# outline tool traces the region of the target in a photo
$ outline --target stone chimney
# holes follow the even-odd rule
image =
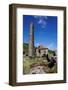
[[[33,57],[34,55],[34,26],[33,22],[30,22],[29,35],[29,54],[28,52],[29,57]]]

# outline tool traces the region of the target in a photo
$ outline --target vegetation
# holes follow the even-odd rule
[[[42,58],[39,58],[35,57],[37,58],[24,58],[23,65],[23,72],[24,74],[28,74],[30,70],[30,68],[40,65],[42,65],[46,66],[47,65],[47,61],[45,64],[44,61],[43,62]]]
[[[23,43],[23,53],[24,51],[27,55],[28,53],[28,43]],[[56,52],[52,50],[48,50],[48,54],[51,55],[52,55]],[[36,48],[35,46],[34,48]]]
[[[29,58],[25,57],[23,63],[23,74],[29,74],[31,68],[33,68],[37,66],[44,66],[44,68],[43,68],[46,74],[47,73],[56,73],[57,71],[57,65],[56,62],[52,68],[49,67],[50,62],[48,62],[45,58],[45,60],[42,58],[36,58],[38,57],[33,58]]]
[[[32,68],[36,66],[44,66],[44,68],[43,68],[46,74],[47,73],[56,73],[57,71],[57,66],[55,62],[55,66],[54,64],[53,68],[48,67],[52,65],[51,63],[49,64],[45,56],[44,58],[42,57],[37,57],[29,58],[28,55],[28,43],[24,43],[23,46],[23,53],[27,55],[25,57],[24,55],[23,66],[23,74],[29,74],[31,68]],[[48,54],[50,55],[54,55],[55,52],[51,50],[48,50]],[[35,46],[34,48],[36,48]]]
[[[54,55],[55,53],[55,51],[49,50],[48,51],[49,56],[50,55]]]
[[[28,45],[29,44],[25,43],[23,45],[23,52],[27,54],[28,54]]]

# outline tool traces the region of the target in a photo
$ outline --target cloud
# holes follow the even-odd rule
[[[34,18],[38,19],[43,16],[36,16],[35,14]]]
[[[34,18],[39,19],[41,18],[47,20],[47,16],[34,16]]]
[[[37,23],[41,25],[42,28],[45,28],[47,23],[47,16],[34,16],[35,20],[36,18]]]
[[[38,25],[39,24],[43,27],[41,28],[45,28],[47,23],[45,20],[41,19],[38,21]]]
[[[38,22],[40,25],[42,22],[41,18]]]

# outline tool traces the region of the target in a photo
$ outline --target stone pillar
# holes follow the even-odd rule
[[[34,27],[33,22],[30,23],[29,34],[29,54],[28,52],[29,57],[33,57],[34,55]]]

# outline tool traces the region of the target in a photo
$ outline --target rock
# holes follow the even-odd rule
[[[32,70],[31,68],[29,74],[45,74],[44,69],[43,71],[43,66],[35,66],[37,67],[33,67]]]

